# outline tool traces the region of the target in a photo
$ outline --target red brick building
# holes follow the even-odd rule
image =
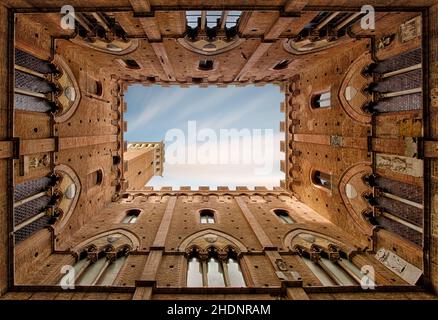
[[[76,15],[72,30],[60,12],[63,2],[6,0],[0,6],[0,113],[0,293],[2,299],[416,299],[435,298],[438,286],[438,143],[438,6],[434,0],[409,1],[397,0],[383,6],[376,1],[293,1],[197,1],[119,0],[116,5],[110,0],[72,0]],[[286,155],[281,167],[286,176],[280,187],[270,191],[262,186],[250,191],[244,186],[231,190],[224,186],[212,191],[208,187],[153,190],[143,185],[153,176],[162,172],[164,146],[158,143],[145,152],[129,149],[149,144],[141,142],[128,145],[122,136],[126,130],[124,92],[133,83],[187,86],[219,86],[276,83],[284,93],[281,149]],[[362,5],[375,5],[375,29],[370,28],[369,12],[361,12]],[[368,279],[374,279],[374,288],[363,289],[361,285]],[[74,271],[74,288],[63,288],[67,281]]]

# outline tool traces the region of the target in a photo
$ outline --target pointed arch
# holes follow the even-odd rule
[[[204,236],[210,235],[210,234],[215,236],[220,237],[226,240],[224,243],[223,247],[226,247],[228,245],[232,245],[236,249],[237,249],[239,253],[247,252],[246,246],[241,242],[232,236],[221,231],[210,228],[192,234],[187,237],[183,239],[178,247],[178,251],[183,252],[193,245],[195,240],[200,238]],[[207,247],[208,245],[204,246]],[[208,241],[210,240],[205,240]]]
[[[54,78],[59,85],[62,89],[62,93],[56,97],[56,99],[62,109],[54,115],[54,119],[56,123],[64,122],[71,118],[75,112],[80,102],[81,98],[81,91],[77,81],[72,71],[64,59],[59,55],[55,55],[53,60],[53,64],[57,66],[60,71],[60,75]]]
[[[58,187],[64,196],[63,196],[61,201],[59,202],[58,207],[63,213],[59,222],[54,225],[55,233],[59,232],[66,224],[69,220],[75,209],[82,189],[81,183],[79,178],[75,171],[70,167],[63,164],[55,166],[54,170],[55,174],[59,174],[62,178],[60,182]]]
[[[119,228],[109,230],[95,235],[79,243],[70,250],[79,254],[84,248],[92,245],[96,247],[97,250],[101,250],[107,246],[110,245],[116,249],[125,248],[123,247],[129,246],[131,250],[137,250],[140,246],[140,239],[135,234],[128,230]],[[108,242],[110,236],[120,237],[113,242]]]
[[[366,201],[365,202],[361,196],[352,196],[355,194],[362,194],[365,190],[369,189],[362,180],[362,176],[366,174],[372,173],[372,169],[369,163],[357,163],[344,171],[340,178],[340,181],[338,185],[339,193],[346,208],[351,218],[361,231],[371,236],[373,227],[369,222],[364,219],[363,212],[368,209],[368,205]]]
[[[300,242],[306,241],[309,242],[309,246],[316,245],[320,246],[322,245],[316,240],[320,239],[327,241],[327,245],[332,244],[348,254],[358,251],[357,247],[356,247],[349,243],[342,240],[344,239],[335,238],[320,232],[315,231],[302,228],[298,228],[300,229],[295,229],[286,234],[284,238],[283,243],[285,248],[289,248],[290,250],[294,250],[294,246]],[[305,240],[304,237],[300,239],[299,236],[302,235],[309,235],[309,240]],[[314,241],[312,242],[310,237],[314,237]]]

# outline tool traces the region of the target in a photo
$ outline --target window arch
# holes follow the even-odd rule
[[[290,217],[289,212],[285,209],[274,209],[273,212],[283,223],[288,224],[293,224],[294,222],[294,220]]]
[[[289,65],[291,61],[292,60],[286,59],[284,59],[280,61],[273,67],[273,70],[282,70],[286,69]]]
[[[331,190],[332,188],[332,175],[318,170],[314,170],[312,173],[311,180],[312,178],[312,183],[317,186],[322,187],[328,190]]]
[[[123,218],[122,223],[127,224],[131,224],[136,223],[137,220],[139,215],[140,215],[141,211],[140,209],[130,209],[126,211],[124,219]]]
[[[200,60],[198,65],[198,69],[202,71],[208,71],[213,70],[214,66],[214,62],[213,60],[203,59],[204,60]]]
[[[87,82],[87,86],[86,91],[91,94],[97,96],[102,96],[103,92],[103,89],[102,82],[93,78],[89,76]]]
[[[87,179],[89,189],[90,188],[101,185],[103,181],[103,171],[100,169],[98,169],[88,174]]]
[[[214,224],[215,222],[215,211],[211,209],[200,209],[199,212],[200,223],[203,224]]]
[[[301,248],[297,245],[297,249],[300,253],[301,259],[312,272],[316,276],[323,286],[350,286],[359,285],[364,276],[361,272],[346,256],[343,252],[340,252],[332,245],[329,253],[314,245],[311,250]]]
[[[125,59],[121,61],[125,68],[136,70],[141,69],[140,65],[135,61],[137,60],[131,59]]]
[[[93,245],[87,249],[81,252],[77,261],[73,267],[74,273],[72,277],[69,272],[62,277],[59,284],[62,285],[72,281],[75,285],[86,286],[109,286],[113,284],[126,259],[129,252],[129,247],[124,247],[117,251],[113,248],[109,247],[104,250],[98,251]]]
[[[331,94],[330,90],[329,90],[313,95],[311,99],[311,105],[312,109],[319,109],[330,108],[331,106]]]
[[[213,246],[204,251],[195,247],[190,252],[188,255],[187,274],[187,287],[246,287],[246,283],[243,275],[237,255],[235,250],[231,248],[227,248],[224,250],[219,250]]]

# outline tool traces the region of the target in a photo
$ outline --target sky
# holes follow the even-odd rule
[[[213,190],[218,186],[227,186],[234,190],[236,186],[264,186],[270,188],[278,186],[284,175],[280,170],[280,160],[284,158],[284,154],[280,152],[280,140],[284,140],[284,133],[279,132],[280,121],[284,120],[284,115],[280,111],[280,103],[285,99],[278,86],[272,84],[261,87],[249,86],[241,87],[229,86],[225,88],[212,87],[204,88],[195,87],[183,88],[176,86],[169,87],[133,85],[129,87],[125,97],[128,109],[123,118],[128,122],[128,130],[125,134],[125,139],[129,142],[152,141],[165,141],[165,157],[163,177],[153,177],[147,185],[157,188],[164,186],[178,187],[183,186],[190,186],[195,189],[201,186],[210,186]]]

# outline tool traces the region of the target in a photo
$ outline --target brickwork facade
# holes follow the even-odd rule
[[[196,6],[190,1],[144,1],[151,6],[140,6],[138,1],[122,0],[110,10],[108,0],[74,1],[80,15],[74,31],[60,27],[58,1],[42,1],[32,6],[19,1],[7,0],[0,7],[0,76],[7,81],[0,82],[0,293],[3,299],[409,299],[435,298],[438,274],[436,221],[438,180],[437,124],[438,8],[432,1],[392,1],[390,6],[406,9],[396,14],[378,6],[376,33],[360,29],[360,21],[346,11],[326,21],[332,10],[320,11],[321,1],[304,1],[301,7],[290,1],[255,2],[252,9],[233,0]],[[245,187],[191,190],[187,188],[153,190],[143,185],[154,175],[163,174],[164,146],[158,152],[132,150],[123,138],[128,125],[122,117],[127,108],[123,95],[132,83],[189,86],[218,86],[274,83],[281,86],[285,99],[281,106],[285,118],[280,125],[285,137],[280,146],[286,157],[281,166],[285,176],[280,188],[249,190]],[[217,51],[213,55],[201,45],[208,35],[187,28],[186,12],[177,7],[196,10],[242,10],[235,31],[219,27],[215,38],[207,40]],[[245,286],[231,287],[229,276],[224,276],[224,287],[208,287],[205,266],[214,261],[226,271],[236,261]],[[101,286],[102,274],[89,284],[84,279],[100,262],[117,270],[109,284]],[[75,265],[84,282],[71,291],[60,288],[67,265]],[[374,292],[363,292],[358,278],[362,267],[373,267],[377,288]],[[204,285],[190,287],[190,263],[198,263]],[[328,6],[359,8],[364,1],[332,1]],[[404,264],[405,273],[392,264],[387,254],[396,255]],[[200,216],[207,211],[215,223],[203,223]],[[200,59],[213,62],[209,71],[200,65]],[[353,288],[339,288],[346,284],[338,278],[354,282]],[[292,222],[285,224],[284,211]],[[92,15],[86,8],[97,10]],[[329,105],[323,103],[328,95]]]

